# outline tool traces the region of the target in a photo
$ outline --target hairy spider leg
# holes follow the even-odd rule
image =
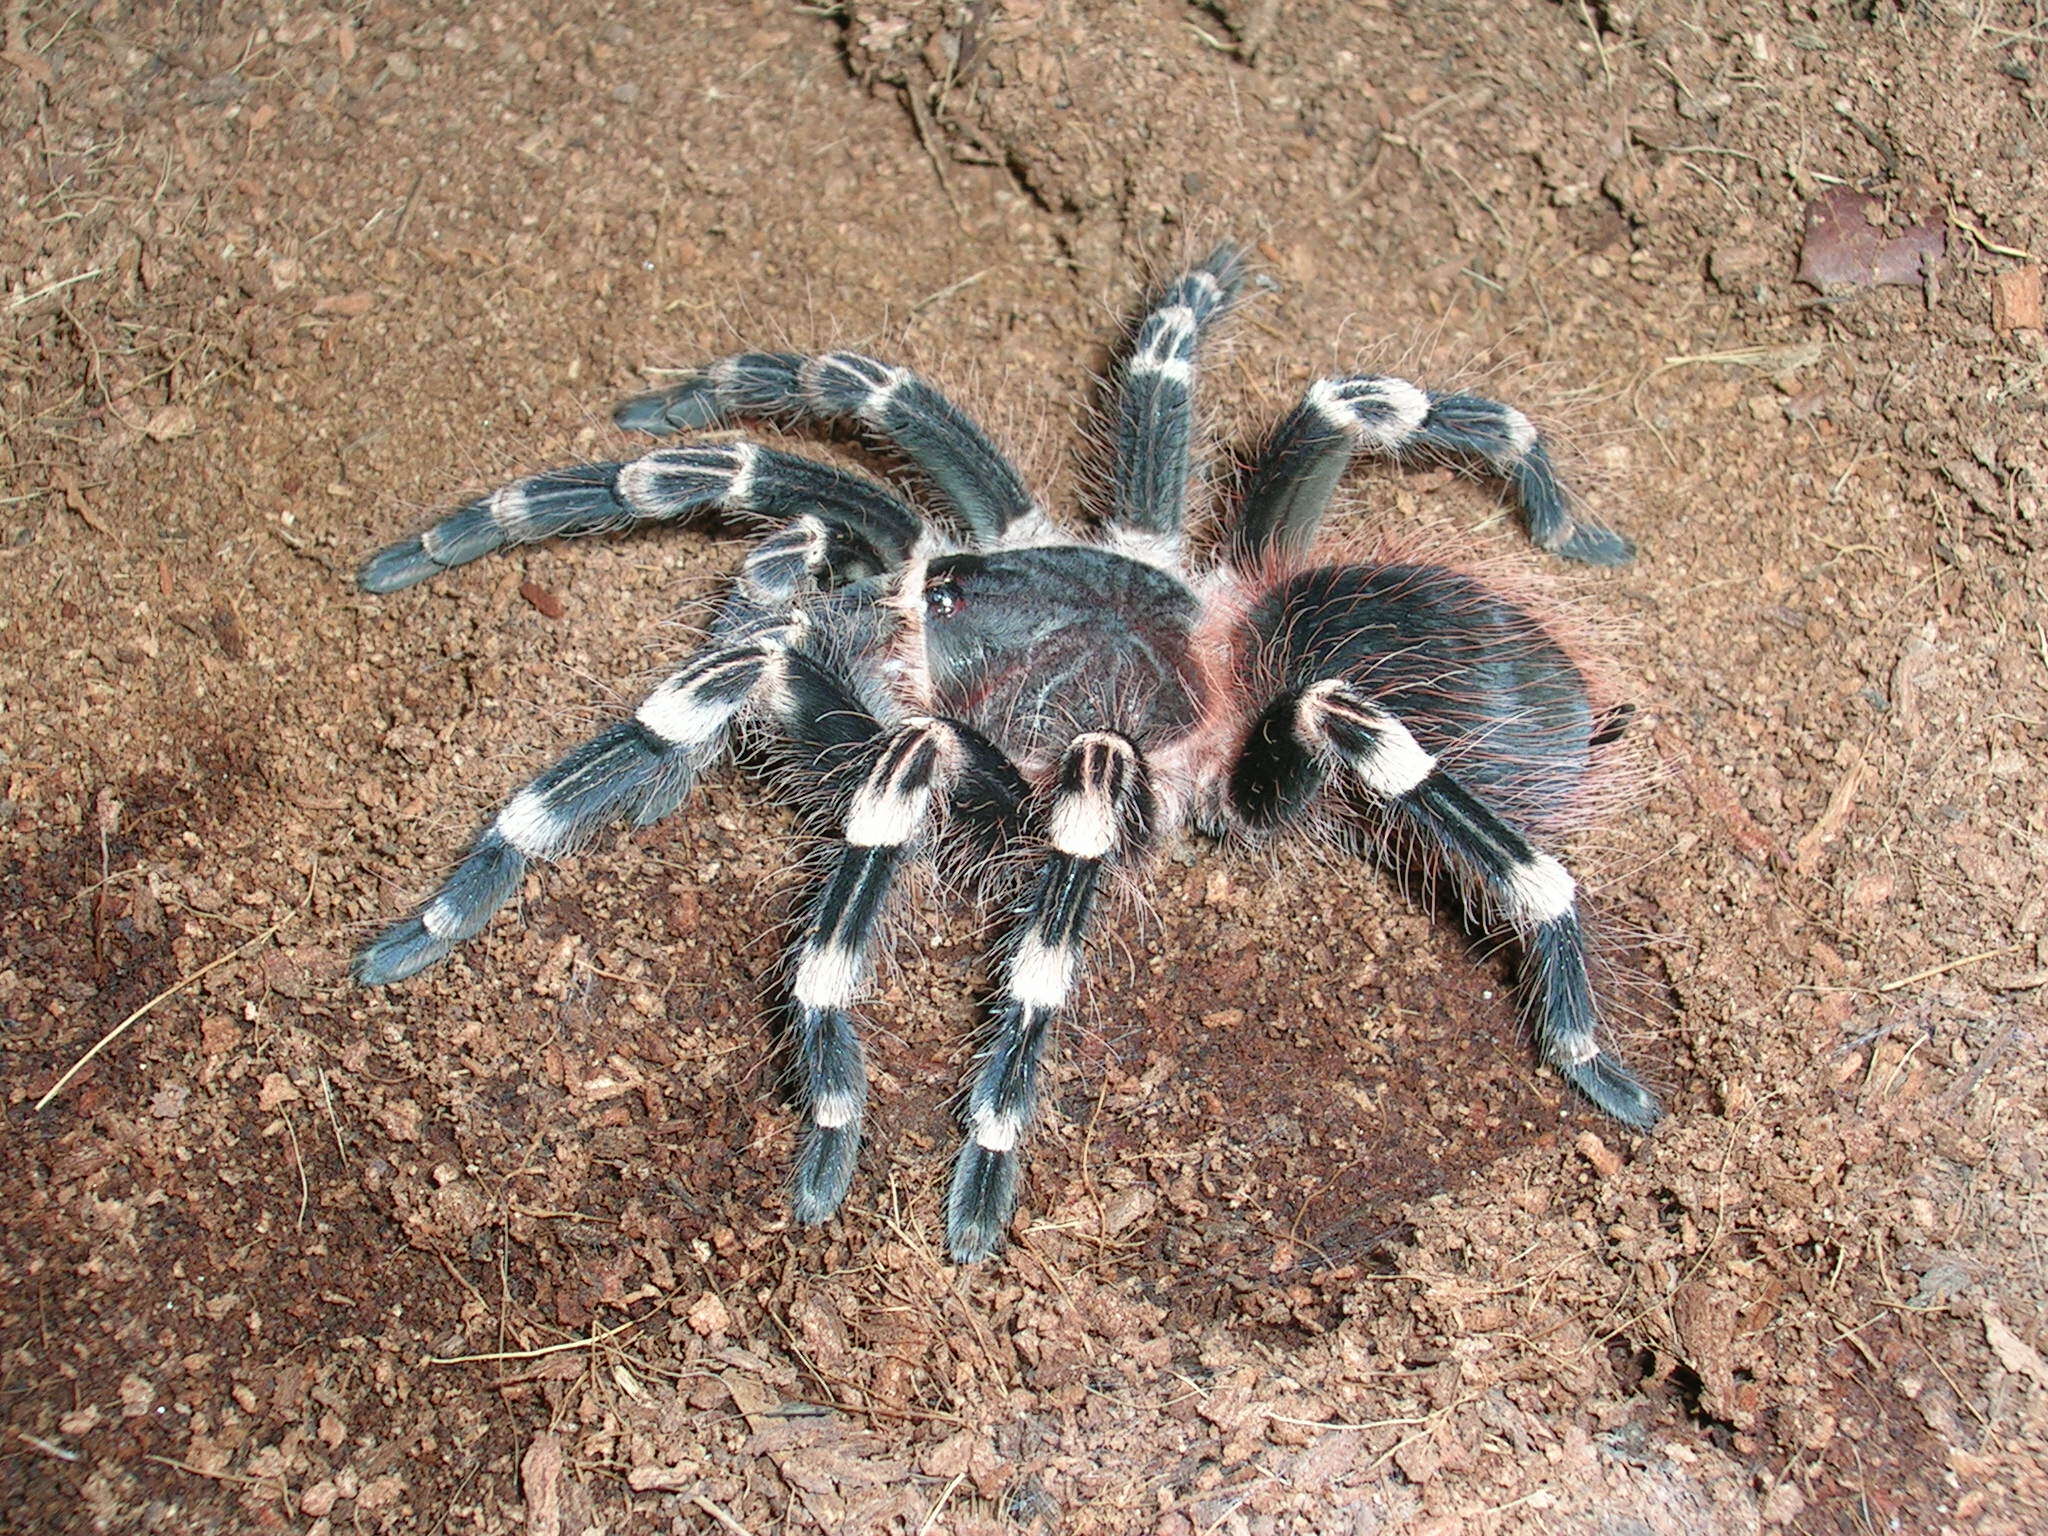
[[[512,795],[432,897],[413,915],[390,927],[356,954],[353,968],[358,982],[374,986],[400,981],[445,958],[456,945],[474,936],[516,892],[529,862],[557,860],[621,817],[643,826],[669,813],[722,754],[732,722],[767,676],[782,644],[778,638],[765,635],[735,644],[713,646],[701,652],[648,696],[631,719],[616,723],[575,747]]]
[[[1522,510],[1532,539],[1541,548],[1590,565],[1619,565],[1633,558],[1634,546],[1627,538],[1579,515],[1555,472],[1545,439],[1525,415],[1513,407],[1468,394],[1437,394],[1398,378],[1360,375],[1316,381],[1274,431],[1248,472],[1244,501],[1229,540],[1233,564],[1253,570],[1275,555],[1298,560],[1312,547],[1336,484],[1352,459],[1367,453],[1400,460],[1432,455],[1480,463],[1502,479]]]
[[[660,521],[676,521],[708,509],[782,520],[809,514],[840,533],[839,548],[827,550],[827,566],[842,578],[901,565],[925,529],[919,514],[876,484],[823,463],[745,442],[657,450],[633,461],[582,465],[524,477],[464,506],[415,537],[390,545],[365,561],[357,580],[366,591],[393,592],[500,548],[555,536],[608,532]]]
[[[1578,917],[1575,883],[1562,864],[1533,845],[1441,766],[1404,724],[1344,679],[1328,679],[1280,696],[1262,713],[1232,771],[1233,801],[1249,822],[1267,825],[1311,799],[1331,770],[1340,770],[1392,815],[1420,833],[1477,892],[1480,910],[1492,909],[1516,931],[1524,948],[1524,974],[1539,1049],[1545,1060],[1600,1109],[1629,1125],[1646,1128],[1661,1118],[1657,1102],[1616,1057],[1597,1043],[1598,1019]]]
[[[816,517],[805,516],[757,541],[712,627],[714,638],[642,701],[633,718],[614,724],[574,748],[511,796],[451,874],[415,914],[391,926],[359,952],[352,968],[361,984],[383,985],[404,979],[445,958],[456,945],[476,935],[517,890],[530,861],[560,858],[621,817],[645,826],[671,813],[724,753],[735,720],[764,688],[789,690],[788,652],[803,627],[795,609],[800,595],[828,575],[833,540],[851,537]]]
[[[987,740],[960,724],[928,717],[914,717],[897,724],[882,738],[873,763],[844,812],[840,845],[795,952],[791,986],[795,1070],[799,1099],[808,1120],[794,1180],[792,1209],[798,1221],[810,1224],[826,1221],[844,1201],[857,1158],[868,1085],[853,1008],[881,943],[884,910],[894,877],[929,836],[940,800],[975,804],[1010,797],[1016,770]]]
[[[1074,993],[1101,881],[1114,863],[1142,851],[1150,841],[1155,804],[1143,758],[1129,740],[1112,732],[1089,732],[1074,739],[1061,758],[1044,828],[1049,848],[1009,942],[1002,996],[997,1003],[991,1039],[969,1090],[965,1115],[968,1138],[956,1162],[948,1203],[948,1242],[956,1263],[979,1262],[996,1251],[1016,1204],[1022,1145],[1036,1110],[1042,1057],[1051,1027]]]
[[[661,390],[628,399],[615,408],[614,419],[620,427],[656,435],[706,428],[749,416],[801,425],[851,420],[893,446],[921,470],[978,542],[994,542],[1020,519],[1044,520],[1018,472],[966,413],[915,373],[856,353],[842,352],[814,356],[774,353],[744,353],[722,359]]]
[[[1398,717],[1496,810],[1523,827],[1557,827],[1575,819],[1574,799],[1593,765],[1597,720],[1584,673],[1534,614],[1471,574],[1427,561],[1397,561],[1310,566],[1267,587],[1248,614],[1246,689],[1254,702],[1331,677],[1345,677]]]
[[[1111,526],[1154,537],[1177,555],[1183,542],[1193,461],[1195,362],[1204,334],[1230,307],[1243,279],[1243,251],[1227,244],[1210,255],[1205,262],[1168,283],[1140,324],[1123,371],[1119,394]]]

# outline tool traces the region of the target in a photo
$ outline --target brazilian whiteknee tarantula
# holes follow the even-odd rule
[[[921,377],[860,355],[738,354],[618,408],[618,425],[661,436],[753,417],[783,423],[856,422],[920,469],[945,517],[937,523],[874,482],[744,440],[659,449],[635,460],[550,471],[507,485],[366,562],[360,585],[386,594],[510,544],[723,511],[766,521],[699,649],[627,718],[578,746],[511,797],[431,900],[360,951],[354,973],[367,986],[408,978],[478,932],[519,887],[529,861],[555,858],[619,818],[642,826],[671,813],[746,726],[839,838],[792,955],[790,1029],[796,1097],[806,1118],[792,1204],[800,1222],[827,1220],[847,1196],[860,1141],[867,1080],[853,1011],[875,962],[889,890],[907,862],[931,856],[986,891],[999,849],[1032,851],[999,956],[1002,983],[969,1092],[947,1216],[951,1252],[962,1263],[991,1255],[1011,1218],[1048,1032],[1071,999],[1111,871],[1136,866],[1181,828],[1268,835],[1323,807],[1404,839],[1460,878],[1471,909],[1510,925],[1520,940],[1528,1010],[1542,1057],[1605,1112],[1640,1128],[1660,1114],[1653,1098],[1601,1043],[1571,876],[1531,841],[1578,792],[1611,726],[1564,647],[1532,614],[1465,572],[1425,562],[1347,563],[1317,554],[1325,503],[1354,455],[1451,456],[1502,477],[1541,547],[1597,565],[1627,560],[1627,541],[1574,515],[1535,428],[1512,407],[1377,376],[1317,381],[1251,463],[1215,554],[1195,560],[1186,542],[1197,347],[1240,289],[1242,257],[1228,247],[1165,286],[1142,321],[1119,377],[1112,501],[1092,534],[1056,524],[981,431]]]

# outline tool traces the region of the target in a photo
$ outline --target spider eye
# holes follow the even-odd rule
[[[963,607],[964,599],[956,582],[949,578],[942,578],[925,586],[924,599],[928,614],[941,619],[951,617]]]

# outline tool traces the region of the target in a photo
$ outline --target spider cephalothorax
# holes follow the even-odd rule
[[[1008,913],[988,1034],[965,1101],[966,1140],[953,1174],[948,1241],[963,1263],[992,1253],[1009,1221],[1048,1034],[1075,991],[1087,938],[1115,871],[1138,875],[1150,853],[1185,828],[1262,837],[1296,824],[1362,823],[1458,877],[1474,914],[1509,925],[1520,939],[1528,1011],[1543,1058],[1608,1114],[1640,1127],[1658,1118],[1656,1102],[1600,1043],[1573,879],[1534,843],[1579,796],[1612,720],[1568,651],[1530,610],[1467,571],[1419,559],[1348,560],[1319,544],[1324,506],[1354,455],[1441,456],[1492,471],[1509,486],[1540,546],[1594,564],[1627,559],[1627,542],[1572,513],[1535,428],[1510,406],[1367,375],[1316,382],[1251,464],[1214,554],[1193,560],[1185,547],[1197,345],[1239,289],[1241,257],[1227,248],[1166,286],[1142,321],[1119,378],[1113,491],[1096,530],[1063,529],[1032,501],[1016,471],[955,407],[914,374],[856,355],[739,354],[619,409],[619,424],[660,435],[755,416],[790,424],[849,419],[898,450],[922,472],[943,517],[934,522],[883,487],[815,461],[742,441],[660,449],[635,460],[543,473],[505,487],[369,560],[360,583],[386,593],[507,544],[722,511],[768,522],[712,622],[709,641],[627,718],[582,744],[513,795],[431,900],[360,952],[355,973],[367,985],[395,982],[442,958],[513,895],[530,860],[554,858],[616,820],[646,824],[672,811],[742,732],[754,734],[801,801],[835,829],[836,850],[806,909],[789,976],[793,1079],[806,1124],[792,1201],[799,1220],[821,1222],[841,1205],[854,1174],[867,1087],[853,1011],[874,964],[890,887],[909,862],[944,858]]]

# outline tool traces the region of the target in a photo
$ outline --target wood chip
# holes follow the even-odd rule
[[[359,317],[369,312],[375,302],[374,295],[367,291],[358,291],[347,294],[327,296],[317,300],[313,306],[313,314],[346,318]]]
[[[560,1536],[561,1528],[560,1480],[563,1463],[563,1449],[560,1437],[551,1433],[542,1433],[534,1438],[520,1462],[521,1484],[526,1503],[528,1536]]]
[[[706,1292],[690,1307],[686,1315],[687,1323],[701,1336],[730,1333],[733,1321],[723,1301],[714,1293]]]
[[[2021,329],[2043,330],[2043,282],[2041,265],[2032,264],[1995,274],[1992,280],[1992,321],[1994,329],[2002,335]]]
[[[33,83],[45,89],[51,88],[54,83],[54,72],[47,59],[40,55],[19,47],[11,46],[0,52],[0,61],[4,61]]]
[[[1789,865],[1791,859],[1773,836],[1757,823],[1727,779],[1709,766],[1699,763],[1675,735],[1660,729],[1652,736],[1660,756],[1690,786],[1703,808],[1713,813],[1724,825],[1736,849],[1759,865]]]
[[[1609,1148],[1599,1136],[1591,1131],[1585,1131],[1577,1137],[1574,1144],[1576,1149],[1602,1179],[1612,1179],[1619,1175],[1624,1166],[1622,1158]]]
[[[196,414],[191,407],[183,405],[166,405],[153,412],[143,425],[143,432],[153,440],[161,442],[179,439],[194,434],[197,430]]]
[[[1677,1339],[1687,1361],[1701,1381],[1701,1402],[1707,1412],[1740,1425],[1748,1421],[1736,1399],[1732,1343],[1735,1332],[1737,1298],[1703,1281],[1694,1280],[1679,1284],[1671,1301],[1671,1314]]]
[[[1822,854],[1839,836],[1854,808],[1857,799],[1870,771],[1866,748],[1838,780],[1822,813],[1812,828],[1798,839],[1794,849],[1794,867],[1800,874],[1811,874]]]
[[[548,619],[558,621],[564,617],[565,609],[560,599],[549,590],[535,583],[528,581],[520,584],[519,591],[521,596],[533,607]]]
[[[2048,1361],[2009,1326],[1988,1303],[1984,1306],[1982,1317],[1987,1341],[2003,1367],[2008,1371],[2028,1376],[2039,1386],[2048,1387]]]
[[[232,661],[247,661],[251,651],[249,636],[238,615],[231,607],[224,603],[217,607],[209,621],[209,628],[223,656]]]
[[[1807,204],[1798,277],[1823,292],[1882,285],[1920,285],[1930,276],[1946,254],[1947,229],[1938,218],[1920,219],[1898,228],[1882,222],[1884,206],[1879,198],[1849,188],[1833,187]]]
[[[97,533],[103,536],[112,536],[112,529],[98,515],[76,479],[67,471],[60,469],[54,472],[53,479],[62,492],[66,507],[78,516]]]

